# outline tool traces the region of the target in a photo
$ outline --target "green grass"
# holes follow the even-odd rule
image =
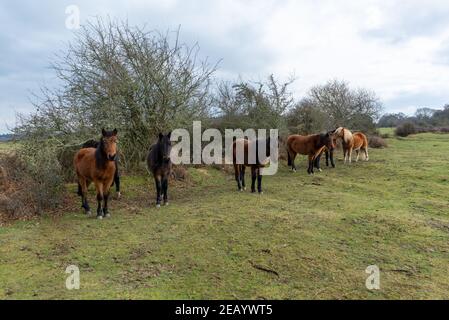
[[[379,134],[387,134],[391,136],[392,137],[394,136],[395,128],[380,128],[377,130],[381,133]]]
[[[171,205],[158,210],[154,206],[154,188],[150,177],[123,177],[124,200],[112,202],[113,219],[101,221],[85,218],[79,209],[79,202],[74,194],[75,186],[70,186],[71,194],[62,216],[48,216],[0,228],[0,299],[86,299],[90,298],[107,299],[236,299],[408,299],[449,299],[449,166],[447,158],[449,135],[422,134],[402,139],[388,139],[389,149],[370,150],[370,161],[343,165],[340,152],[336,169],[326,169],[314,176],[307,176],[304,156],[299,164],[299,171],[291,174],[284,164],[276,176],[264,178],[264,196],[237,192],[232,176],[214,169],[190,169],[191,182],[171,187]],[[381,270],[381,290],[371,292],[365,288],[366,267],[377,264]],[[65,289],[66,267],[73,264],[79,266],[81,273],[81,288],[78,292]],[[261,270],[273,270],[278,274]]]
[[[0,142],[0,153],[3,153],[12,151],[15,147],[14,143],[12,142]]]

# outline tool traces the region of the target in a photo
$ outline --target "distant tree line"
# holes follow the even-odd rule
[[[9,141],[13,139],[13,135],[11,134],[0,134],[0,142],[5,142]]]
[[[423,108],[419,108],[413,116],[408,116],[402,113],[392,113],[383,115],[379,120],[377,124],[378,127],[397,127],[405,123],[410,123],[417,127],[424,128],[449,127],[449,104],[446,104],[442,110],[433,109],[425,107]]]

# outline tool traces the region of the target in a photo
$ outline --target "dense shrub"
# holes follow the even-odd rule
[[[386,141],[381,137],[377,136],[371,136],[369,139],[369,147],[372,148],[384,148],[388,147],[388,145]]]
[[[398,126],[395,131],[395,135],[402,137],[406,137],[412,134],[418,133],[417,132],[417,130],[414,124],[410,122],[406,122]]]
[[[57,160],[52,157],[53,153],[49,153],[45,152],[45,146],[41,146],[42,152],[36,153],[31,159],[30,155],[23,152],[9,154],[5,154],[0,157],[0,214],[3,218],[16,219],[27,217],[42,213],[45,209],[53,209],[62,203],[63,196],[64,184],[58,171],[60,167]]]

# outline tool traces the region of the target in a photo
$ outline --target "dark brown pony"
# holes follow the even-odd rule
[[[316,158],[323,152],[326,147],[328,150],[332,150],[335,148],[333,136],[332,132],[327,132],[329,133],[310,135],[309,136],[293,135],[289,136],[287,140],[288,164],[293,169],[291,170],[296,171],[295,160],[297,154],[307,155],[309,164],[307,171],[310,175],[314,173],[314,166]]]
[[[149,151],[147,159],[147,165],[148,169],[152,174],[154,178],[156,186],[157,193],[156,204],[157,208],[160,208],[162,195],[163,195],[164,204],[168,206],[168,180],[170,176],[171,172],[172,165],[170,157],[172,147],[171,138],[171,133],[164,135],[160,133],[157,143],[152,146]]]
[[[110,217],[108,210],[108,205],[109,191],[114,179],[116,168],[117,146],[117,130],[106,131],[103,128],[101,140],[97,148],[84,148],[77,152],[74,158],[74,165],[78,180],[80,195],[82,198],[82,206],[85,210],[86,214],[90,215],[90,208],[87,199],[88,186],[93,182],[96,188],[98,205],[97,210],[97,218]],[[103,200],[105,205],[102,206]]]
[[[256,188],[255,184],[257,179],[257,187],[259,194],[263,194],[262,187],[262,181],[261,168],[265,167],[270,156],[270,138],[266,138],[268,139],[262,140],[250,141],[246,139],[236,139],[233,143],[232,147],[233,153],[233,162],[235,174],[235,179],[237,183],[239,192],[240,191],[246,190],[245,181],[245,172],[247,166],[251,168],[252,183],[251,188],[252,193],[256,193]],[[259,159],[259,147],[261,144],[265,144],[266,155],[266,159]],[[255,161],[251,161],[249,154],[250,146],[253,143],[257,143],[254,149],[256,153],[255,157]],[[243,161],[237,158],[237,151],[239,146],[243,146]]]

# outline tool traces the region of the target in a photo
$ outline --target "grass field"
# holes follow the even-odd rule
[[[12,142],[0,142],[0,153],[8,152],[12,150],[13,150],[14,147],[14,143]]]
[[[301,158],[298,173],[291,173],[284,164],[276,176],[264,178],[264,196],[237,192],[233,177],[215,169],[190,169],[191,181],[171,188],[171,205],[158,210],[154,206],[154,187],[149,177],[123,177],[124,198],[111,204],[113,219],[101,221],[87,218],[80,211],[74,185],[69,186],[71,193],[66,210],[59,216],[44,217],[25,222],[16,222],[0,229],[0,299],[86,299],[91,298],[172,299],[402,299],[449,299],[449,135],[421,134],[404,139],[388,139],[389,149],[370,150],[370,161],[344,166],[339,152],[336,169],[327,169],[313,176],[306,175],[305,158]],[[70,265],[78,265],[81,273],[81,290],[68,291],[65,287],[65,268]],[[366,267],[377,264],[381,269],[380,290],[370,291],[365,287]]]

